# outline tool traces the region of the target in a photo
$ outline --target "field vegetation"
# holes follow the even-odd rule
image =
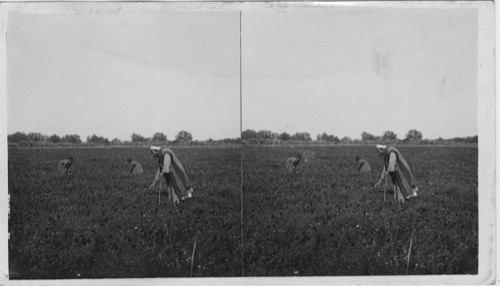
[[[375,190],[372,185],[379,179],[383,166],[373,147],[357,146],[316,147],[312,146],[266,147],[244,147],[243,158],[243,217],[244,263],[245,274],[250,276],[333,275],[378,275],[473,274],[478,272],[478,220],[477,147],[403,147],[399,148],[411,166],[419,182],[420,194],[403,205],[393,201],[390,182],[388,182],[387,201],[384,203],[384,187]],[[283,168],[286,157],[293,156],[298,152],[310,154],[308,162],[301,165],[301,172],[298,176]],[[354,159],[357,155],[369,161],[373,170],[371,174],[356,174],[357,164]]]
[[[373,275],[475,274],[478,270],[478,147],[454,147],[404,146],[398,147],[411,166],[420,185],[418,197],[400,205],[393,200],[390,181],[384,203],[384,188],[376,189],[372,186],[379,178],[383,165],[373,146],[281,146],[203,147],[175,147],[174,151],[183,163],[194,184],[194,197],[177,207],[168,202],[164,191],[159,204],[157,190],[149,192],[144,188],[153,181],[156,164],[146,148],[10,148],[8,153],[10,209],[9,224],[9,259],[10,277],[14,279],[183,277]],[[72,177],[58,175],[57,162],[69,155],[75,158]],[[285,160],[300,152],[307,161],[301,163],[299,175],[285,169]],[[128,175],[127,157],[140,161],[145,171],[145,175]],[[373,169],[372,173],[358,175],[355,155],[368,160]]]
[[[11,278],[32,279],[82,278],[171,277],[235,276],[241,273],[240,255],[236,255],[240,242],[240,151],[236,148],[178,148],[174,150],[183,163],[194,185],[195,193],[193,199],[187,200],[177,207],[167,202],[167,197],[164,189],[159,205],[158,189],[149,193],[144,187],[152,183],[157,164],[150,156],[148,148],[128,148],[14,149],[9,150],[9,182],[10,206],[9,229],[9,265]],[[71,154],[75,158],[72,177],[61,176],[56,172],[58,161]],[[128,175],[127,156],[141,162],[145,171],[144,175]]]

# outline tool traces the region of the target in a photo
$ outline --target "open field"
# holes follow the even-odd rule
[[[240,148],[189,147],[173,149],[183,163],[194,184],[195,190],[194,198],[177,207],[168,203],[164,192],[159,206],[157,192],[148,192],[143,189],[153,181],[156,163],[150,156],[148,148],[97,148],[9,149],[10,239],[9,244],[10,278],[27,279],[145,277],[190,277],[338,275],[472,274],[478,271],[478,198],[477,147],[398,147],[413,169],[421,190],[418,197],[402,205],[395,203],[389,190],[385,204],[383,188],[376,190],[372,186],[379,178],[383,165],[372,146],[303,146],[257,147],[245,146]],[[314,153],[297,176],[286,171],[284,161],[299,151]],[[57,161],[69,155],[74,155],[73,178],[62,177],[57,174]],[[127,156],[140,161],[144,167],[145,175],[133,176],[128,174]],[[374,171],[369,174],[356,174],[356,154],[368,160]],[[243,199],[243,221],[240,216],[240,199]],[[408,255],[411,239],[412,245],[409,264]],[[194,260],[191,264],[195,242]]]
[[[244,265],[245,275],[254,276],[323,275],[395,275],[444,274],[472,274],[478,272],[478,173],[477,169],[478,155],[476,147],[398,147],[411,166],[419,183],[420,192],[418,197],[402,205],[394,203],[391,192],[387,192],[387,203],[383,201],[383,187],[377,191],[371,186],[379,179],[383,166],[374,147],[353,146],[345,147],[244,147],[243,158],[243,217]],[[300,175],[289,174],[284,167],[286,158],[298,152],[310,151],[315,153],[314,159],[303,165]],[[372,174],[356,174],[357,163],[353,160],[357,154],[371,163]],[[411,237],[414,231],[409,265],[407,263]]]
[[[165,277],[214,276],[235,276],[241,273],[241,255],[235,255],[240,242],[240,150],[236,148],[179,148],[174,150],[183,163],[195,187],[194,199],[185,201],[179,208],[167,203],[166,192],[162,195],[161,206],[158,201],[158,191],[148,193],[143,187],[152,183],[157,164],[151,157],[147,148],[74,148],[68,149],[9,149],[9,191],[10,195],[9,246],[10,278],[33,279],[123,277]],[[72,178],[62,177],[56,173],[58,161],[71,154],[75,158]],[[133,176],[128,174],[129,166],[126,161],[127,156],[142,162],[145,174]],[[196,247],[192,270],[191,261],[195,239]]]

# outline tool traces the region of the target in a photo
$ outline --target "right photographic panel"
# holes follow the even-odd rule
[[[241,19],[242,139],[243,268],[246,276],[349,276],[382,275],[478,274],[480,238],[479,194],[491,196],[493,186],[478,184],[479,133],[482,137],[478,98],[486,95],[489,101],[493,94],[479,94],[478,71],[481,67],[478,52],[480,34],[477,5],[438,2],[409,4],[399,2],[394,5],[359,3],[355,5],[330,4],[317,6],[300,3],[264,5],[257,9],[242,10]]]

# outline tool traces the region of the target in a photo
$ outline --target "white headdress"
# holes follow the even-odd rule
[[[385,145],[377,144],[376,146],[377,150],[383,150],[387,149],[387,146]]]
[[[151,146],[150,149],[151,153],[155,153],[161,150],[161,147],[157,146]]]

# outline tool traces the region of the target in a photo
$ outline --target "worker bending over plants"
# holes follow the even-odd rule
[[[127,162],[131,165],[131,169],[129,170],[129,174],[143,174],[143,170],[142,165],[137,161],[131,159],[133,158],[127,158]]]
[[[371,167],[367,160],[363,159],[362,159],[358,156],[356,156],[355,159],[356,163],[357,161],[359,165],[357,171],[359,173],[367,173],[371,172]]]
[[[300,153],[298,153],[296,157],[289,157],[286,161],[286,166],[289,171],[293,171],[296,174],[298,174],[300,170],[299,165],[301,162],[302,157]]]
[[[73,158],[74,157],[70,156],[66,159],[60,160],[58,164],[58,171],[60,175],[66,175],[70,176],[72,175],[71,168],[73,162]]]
[[[158,168],[156,173],[154,182],[149,186],[149,190],[153,190],[156,185],[160,181],[162,177],[165,179],[167,189],[168,199],[177,205],[181,199],[182,200],[192,197],[193,189],[189,178],[182,164],[172,150],[166,147],[152,146],[150,150],[153,158],[158,161]]]
[[[383,180],[386,179],[388,174],[390,176],[394,191],[394,199],[401,203],[410,198],[417,196],[418,188],[418,184],[412,170],[407,162],[400,152],[394,147],[389,147],[385,145],[376,145],[378,155],[384,160],[384,167],[379,181],[375,185],[376,189],[381,185]]]

